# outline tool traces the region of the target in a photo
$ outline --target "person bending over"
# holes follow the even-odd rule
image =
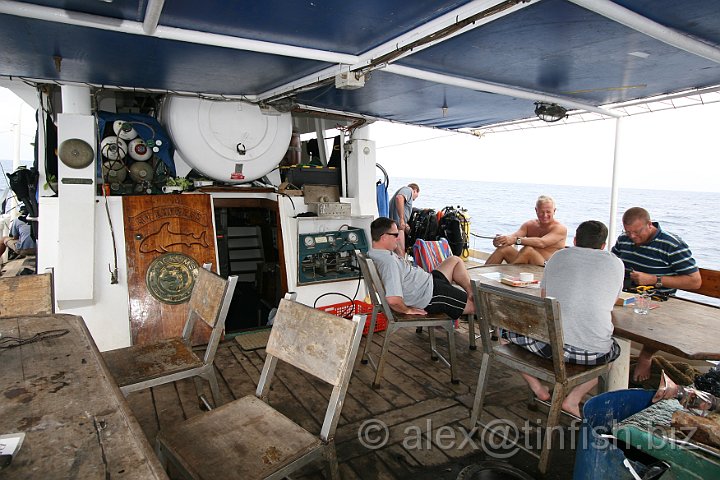
[[[412,213],[412,208],[413,202],[419,195],[419,186],[415,183],[410,183],[408,186],[402,187],[394,194],[390,201],[389,208],[389,215],[391,219],[395,221],[398,226],[399,234],[395,252],[403,258],[406,252],[406,238],[410,231],[410,227],[408,223]]]
[[[662,294],[674,294],[677,289],[695,289],[700,288],[702,281],[697,265],[688,246],[679,236],[662,230],[658,222],[652,222],[648,211],[640,207],[632,207],[625,212],[622,219],[624,231],[618,238],[611,251],[624,262],[626,274],[625,286],[631,290],[637,286],[653,286],[656,292]],[[652,357],[656,350],[644,346],[641,351],[633,375],[633,381],[640,382],[647,380],[650,376]]]
[[[424,315],[428,313],[445,313],[450,317],[457,320],[461,315],[474,313],[475,309],[470,278],[463,261],[457,256],[448,257],[430,273],[408,263],[395,253],[398,242],[399,231],[396,221],[386,217],[379,217],[371,223],[372,248],[368,250],[368,255],[376,265],[385,288],[387,302],[392,310],[400,313],[416,315]],[[463,289],[452,286],[453,282]]]
[[[504,261],[510,264],[532,264],[541,266],[556,252],[566,247],[567,228],[554,218],[556,208],[554,200],[548,196],[539,196],[536,202],[535,210],[537,218],[529,220],[523,224],[515,233],[507,235],[497,235],[493,240],[493,246],[497,248],[486,261],[486,265],[495,264],[500,264]],[[515,247],[523,247],[518,251]]]
[[[565,346],[563,354],[565,362],[586,365],[598,365],[614,361],[620,354],[620,348],[612,337],[613,329],[611,314],[614,304],[622,288],[624,271],[622,262],[615,256],[604,250],[609,230],[602,222],[591,220],[582,223],[577,229],[574,241],[575,247],[559,251],[547,261],[541,283],[541,295],[556,298],[559,302]],[[543,342],[508,331],[502,331],[503,338],[545,358],[552,358],[551,346]],[[576,416],[581,417],[579,405],[583,398],[598,382],[597,377],[574,388],[563,401],[562,409]],[[538,399],[548,401],[551,397],[549,389],[536,378],[523,373],[525,379]]]

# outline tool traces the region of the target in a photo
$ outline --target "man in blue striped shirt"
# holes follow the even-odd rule
[[[658,293],[673,293],[678,289],[690,290],[699,288],[701,284],[700,273],[688,245],[678,236],[662,230],[658,222],[652,222],[648,211],[640,207],[632,207],[625,212],[622,219],[624,230],[611,250],[622,260],[626,269],[626,277],[631,281],[633,286],[653,286]],[[633,376],[633,381],[640,382],[649,378],[653,353],[657,351],[643,346]]]

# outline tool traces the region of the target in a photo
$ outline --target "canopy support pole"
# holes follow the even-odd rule
[[[611,196],[609,228],[607,247],[609,251],[615,243],[615,239],[617,238],[617,210],[618,182],[620,161],[619,159],[621,151],[620,146],[621,134],[621,126],[625,117],[617,117],[615,121],[614,150],[614,155],[612,171]]]

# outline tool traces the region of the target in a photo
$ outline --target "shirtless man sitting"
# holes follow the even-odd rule
[[[510,264],[532,264],[542,266],[556,252],[564,248],[567,236],[567,228],[554,218],[556,208],[554,200],[548,196],[539,196],[535,208],[537,219],[528,220],[515,233],[508,235],[497,235],[493,240],[493,245],[497,248],[486,261],[485,265],[500,264],[504,261]],[[518,252],[514,246],[523,246]]]

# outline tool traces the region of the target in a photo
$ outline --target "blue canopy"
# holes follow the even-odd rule
[[[261,2],[164,0],[18,0],[0,4],[0,75],[32,81],[87,84],[97,86],[237,97],[294,111],[318,111],[451,129],[476,128],[533,116],[536,101],[557,103],[572,111],[605,111],[601,107],[676,92],[720,86],[720,0],[527,0],[366,0],[362,2],[275,0]]]

